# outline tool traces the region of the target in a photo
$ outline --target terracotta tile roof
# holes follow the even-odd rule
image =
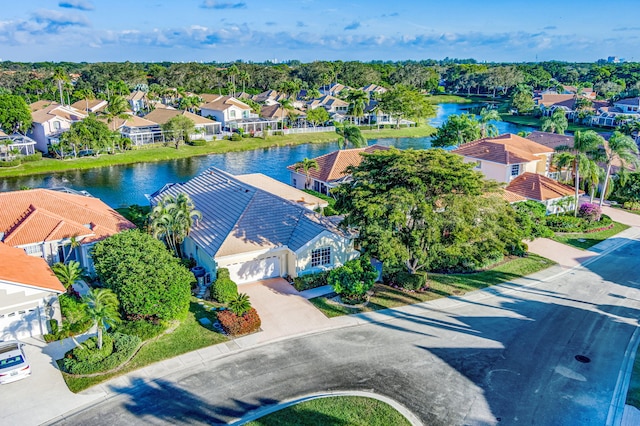
[[[575,188],[564,184],[539,174],[526,172],[512,180],[505,190],[529,199],[539,201],[546,201],[571,196],[575,194]],[[584,194],[584,191],[579,192]]]
[[[27,255],[24,250],[12,247],[4,243],[0,243],[0,257],[2,261],[0,268],[0,280],[2,280],[61,293],[65,292],[65,288],[49,267],[45,260],[41,258]]]
[[[211,101],[201,105],[201,109],[207,109],[217,111],[223,111],[233,106],[237,107],[244,110],[250,110],[251,108],[246,104],[230,96],[218,96],[217,98]]]
[[[144,116],[144,119],[158,124],[164,124],[173,118],[179,115],[182,115],[192,120],[196,125],[201,124],[208,124],[217,123],[214,121],[209,119],[193,113],[186,111],[163,109],[156,109]]]
[[[506,201],[510,203],[521,202],[519,201],[524,201],[527,199],[526,198],[520,195],[510,191],[503,189],[500,193],[501,197]]]
[[[340,150],[329,153],[314,159],[318,162],[318,169],[312,169],[309,174],[313,178],[320,181],[327,182],[335,181],[343,178],[348,175],[344,172],[349,165],[358,166],[362,160],[361,153],[370,153],[381,150],[387,150],[390,148],[379,145],[374,145],[364,148],[359,148]],[[287,167],[290,171],[295,171],[293,164]]]
[[[571,94],[542,94],[538,101],[538,105],[543,105],[546,107],[562,105],[571,108],[575,105],[575,95]]]
[[[100,199],[45,189],[35,189],[30,190],[0,193],[0,232],[4,234],[3,242],[10,245],[15,246],[62,239],[74,236],[79,237],[85,236],[81,243],[87,243],[97,241],[126,229],[134,228],[133,224],[105,204]]]
[[[504,164],[518,164],[541,160],[540,154],[552,153],[554,150],[545,146],[521,137],[517,135],[507,133],[493,138],[486,138],[464,144],[451,152],[467,157]]]

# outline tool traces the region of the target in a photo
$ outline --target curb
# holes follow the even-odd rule
[[[634,332],[625,351],[623,360],[614,389],[612,400],[610,404],[608,415],[605,424],[608,426],[621,425],[624,415],[624,411],[627,393],[629,387],[634,364],[636,351],[640,342],[640,328],[636,327]]]

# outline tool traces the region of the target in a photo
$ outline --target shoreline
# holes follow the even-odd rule
[[[64,160],[45,158],[35,162],[24,163],[18,166],[4,169],[0,167],[0,178],[8,178],[21,177],[77,170],[84,170],[105,167],[118,166],[141,163],[149,163],[231,152],[238,152],[275,147],[325,143],[338,141],[338,135],[334,132],[318,132],[278,136],[271,136],[266,139],[256,138],[245,138],[241,141],[220,140],[208,142],[203,146],[195,146],[183,145],[178,149],[157,145],[146,147],[142,147],[116,154],[103,154],[98,157],[87,157]],[[418,127],[395,129],[382,129],[362,130],[363,135],[369,139],[404,138],[416,138],[432,136],[436,131],[435,127],[425,124]]]

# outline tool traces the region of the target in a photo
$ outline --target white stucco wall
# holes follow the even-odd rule
[[[295,276],[318,272],[325,270],[334,268],[342,265],[346,262],[359,256],[359,252],[354,249],[352,240],[340,236],[326,231],[301,248],[296,253],[296,257],[295,274],[290,275]],[[331,247],[331,265],[311,267],[311,255],[313,251],[326,247]]]
[[[211,274],[211,281],[214,281],[216,278],[217,270],[217,266],[215,261],[203,250],[198,247],[190,237],[186,237],[183,243],[182,248],[182,252],[185,257],[192,257],[196,262],[198,266],[204,267],[207,273]]]

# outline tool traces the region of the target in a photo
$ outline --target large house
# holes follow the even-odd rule
[[[46,154],[50,145],[58,143],[60,135],[64,132],[68,131],[73,123],[80,121],[87,117],[87,114],[72,107],[61,105],[55,102],[47,101],[40,101],[30,104],[32,114],[33,124],[27,135],[36,142],[36,148]]]
[[[290,184],[294,187],[299,189],[310,189],[323,194],[328,195],[331,189],[346,181],[350,180],[351,176],[346,171],[347,167],[352,166],[357,166],[362,162],[362,153],[371,153],[381,150],[388,150],[389,148],[378,145],[374,145],[364,148],[359,148],[339,150],[315,158],[319,168],[314,168],[309,171],[309,187],[307,188],[307,177],[302,169],[296,169],[294,164],[287,167],[290,172]]]
[[[43,259],[27,255],[24,250],[0,243],[0,296],[0,340],[20,339],[49,333],[47,322],[50,319],[61,320],[57,296],[66,290]]]
[[[330,220],[299,204],[244,182],[232,175],[215,168],[211,168],[187,182],[179,184],[168,184],[151,196],[151,204],[156,203],[167,194],[175,196],[181,193],[189,195],[202,216],[191,230],[183,245],[183,254],[191,257],[208,272],[205,282],[215,278],[217,269],[228,268],[232,279],[239,284],[287,275],[292,277],[333,268],[359,255],[353,246],[352,236],[342,231]]]
[[[251,118],[257,118],[257,115],[251,113],[251,107],[243,102],[231,96],[217,96],[200,106],[200,114],[204,117],[209,117],[217,121],[224,127],[229,126],[229,122],[242,119]]]
[[[180,115],[184,116],[192,120],[195,125],[195,132],[188,137],[191,139],[200,139],[211,140],[216,138],[221,132],[221,127],[220,123],[196,114],[186,111],[166,109],[155,109],[143,117],[144,119],[157,124],[161,126],[173,118]]]
[[[612,106],[602,106],[597,110],[597,114],[591,120],[591,124],[594,125],[606,127],[615,127],[625,121],[636,120],[640,120],[640,97],[636,97],[632,98],[626,98],[615,101]]]
[[[547,176],[551,169],[551,158],[554,151],[553,149],[516,135],[507,133],[493,138],[486,138],[460,145],[457,149],[451,151],[464,157],[464,161],[468,163],[474,163],[476,169],[484,174],[486,178],[507,183],[526,172],[531,172]]]
[[[118,131],[122,136],[131,140],[132,145],[137,146],[154,143],[165,142],[165,137],[159,124],[157,123],[135,115],[129,114],[127,118],[115,118],[110,122],[105,119],[103,120],[108,126],[111,131]]]
[[[132,223],[98,199],[82,195],[46,189],[26,190],[0,193],[0,242],[10,246],[22,249],[29,255],[43,258],[50,264],[63,261],[76,260],[89,271],[94,270],[89,251],[96,242],[121,231],[135,227]],[[76,248],[74,242],[78,244]]]

